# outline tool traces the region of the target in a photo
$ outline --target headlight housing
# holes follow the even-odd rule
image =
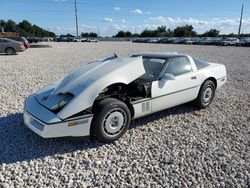
[[[70,93],[66,93],[66,95],[65,93],[63,99],[60,100],[58,104],[58,107],[56,108],[60,108],[60,109],[67,105],[71,100],[74,96],[74,95]]]

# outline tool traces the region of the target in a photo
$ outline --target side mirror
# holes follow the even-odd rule
[[[161,81],[166,82],[164,81],[171,80],[175,80],[175,76],[171,74],[167,73],[166,73],[161,77]]]

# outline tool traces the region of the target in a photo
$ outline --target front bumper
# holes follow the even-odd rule
[[[72,118],[65,121],[60,120],[56,115],[38,103],[33,95],[28,97],[25,101],[25,105],[23,114],[24,118],[24,122],[28,128],[29,128],[37,134],[44,138],[50,138],[70,136],[76,137],[79,136],[89,136],[90,132],[91,123],[93,116],[92,114],[79,117],[74,119]]]

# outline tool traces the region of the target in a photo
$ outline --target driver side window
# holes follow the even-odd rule
[[[6,43],[6,40],[2,39],[0,39],[0,43]]]
[[[171,74],[175,76],[178,76],[192,71],[192,69],[190,61],[185,57],[173,57],[175,58],[171,58],[168,60],[168,64],[166,68],[165,73]]]

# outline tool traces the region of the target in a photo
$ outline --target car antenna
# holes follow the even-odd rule
[[[115,58],[118,58],[117,54],[115,53],[113,54]]]

